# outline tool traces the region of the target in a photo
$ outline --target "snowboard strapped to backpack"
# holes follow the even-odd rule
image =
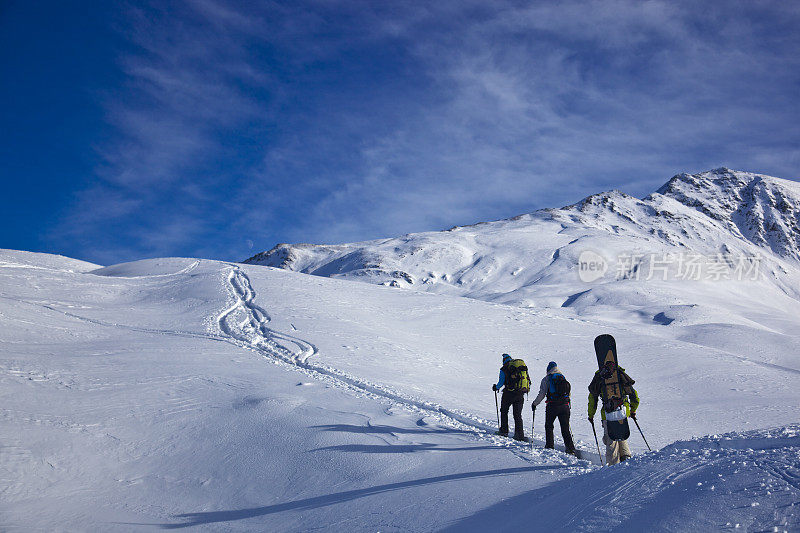
[[[548,380],[547,403],[560,404],[568,402],[570,398],[571,385],[561,373],[556,373],[548,375]]]
[[[528,374],[528,370],[523,360],[519,359],[513,359],[505,364],[503,368],[504,372],[506,375],[505,390],[512,392],[519,392],[527,394],[530,389],[530,380]]]
[[[611,335],[605,334],[597,337],[594,342],[598,365],[598,373],[601,380],[600,393],[602,399],[608,437],[614,441],[629,439],[630,434],[625,405],[625,397],[632,391],[631,386],[635,382],[620,371],[617,360],[617,352],[615,339]]]

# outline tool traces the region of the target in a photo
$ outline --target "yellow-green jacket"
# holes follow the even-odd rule
[[[636,412],[640,402],[638,394],[632,385],[636,382],[627,375],[622,367],[617,367],[620,373],[621,387],[624,397],[624,405],[626,409],[626,416],[630,416],[631,414]],[[592,381],[589,386],[588,407],[588,414],[589,418],[593,418],[596,412],[598,399],[600,397],[602,384],[603,380],[600,376],[599,369],[595,374]],[[606,417],[605,410],[601,408],[601,417],[603,421]]]

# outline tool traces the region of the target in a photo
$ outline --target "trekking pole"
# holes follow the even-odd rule
[[[604,462],[600,451],[599,444],[597,437],[597,435],[594,424],[593,419],[590,418],[589,420],[592,427],[597,447],[598,453],[601,463],[602,466],[604,466]]]
[[[494,393],[496,406],[497,415],[498,431],[500,427],[500,421],[499,408],[497,398],[497,392],[495,389]]]
[[[636,418],[634,417],[632,417],[644,441],[647,446],[649,451],[653,451],[652,450],[646,440]]]

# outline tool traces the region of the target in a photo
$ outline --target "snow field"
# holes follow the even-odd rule
[[[204,261],[193,270],[169,277],[140,275],[148,270],[112,277],[54,271],[32,277],[29,268],[3,271],[2,408],[0,431],[4,476],[2,524],[8,528],[97,531],[191,527],[210,530],[372,530],[434,530],[508,494],[508,479],[553,480],[573,469],[584,470],[574,459],[538,452],[534,463],[509,441],[486,436],[475,428],[454,427],[451,419],[425,408],[407,410],[398,402],[355,386],[338,388],[333,381],[287,361],[250,350],[216,330],[222,322],[246,332],[249,321],[231,279],[236,267]],[[174,260],[179,273],[186,265],[184,260]]]
[[[750,328],[743,333],[725,324],[691,327],[642,326],[635,321],[576,315],[567,309],[526,309],[462,298],[427,294],[309,276],[260,267],[245,267],[259,301],[269,301],[273,317],[271,327],[279,331],[289,331],[314,345],[319,353],[308,360],[390,388],[406,397],[431,401],[451,411],[469,412],[496,426],[495,406],[490,386],[497,378],[502,352],[525,359],[536,387],[550,360],[555,360],[572,385],[572,429],[584,450],[594,450],[594,438],[585,417],[588,387],[597,365],[592,340],[600,333],[613,332],[617,340],[621,365],[630,373],[641,398],[640,421],[651,445],[661,446],[687,436],[792,423],[800,414],[796,398],[800,375],[795,369],[774,364],[776,340]],[[765,345],[743,356],[733,350],[735,342],[748,339],[764,339]],[[634,452],[647,450],[637,433],[629,440]],[[543,411],[539,410],[535,435],[543,437]],[[771,335],[790,347],[794,339],[785,335]],[[528,400],[523,414],[528,430],[531,414]],[[741,336],[732,342],[724,340],[725,335]]]
[[[353,531],[395,531],[482,530],[510,505],[523,510],[510,529],[540,526],[562,531],[606,530],[608,522],[639,530],[702,530],[797,528],[798,474],[796,371],[767,348],[750,353],[710,347],[730,326],[701,324],[707,331],[639,324],[556,309],[530,309],[314,277],[267,268],[189,259],[150,260],[85,272],[50,256],[30,257],[27,264],[1,256],[0,281],[0,392],[0,464],[4,480],[0,523],[11,529],[119,531],[192,527],[200,530]],[[609,330],[617,336],[621,362],[636,380],[643,401],[639,419],[651,445],[658,448],[687,436],[773,426],[786,428],[681,441],[617,467],[602,469],[556,452],[526,446],[485,433],[496,425],[491,388],[504,351],[524,357],[537,384],[548,361],[554,358],[573,384],[573,430],[590,452],[595,446],[584,414],[584,390],[594,370],[593,337]],[[793,344],[776,326],[766,341]],[[631,444],[638,453],[643,447],[634,425]],[[536,436],[542,436],[543,410],[538,410]],[[529,432],[529,403],[523,412]]]
[[[535,521],[535,529],[559,531],[607,531],[613,529],[642,531],[796,531],[800,525],[800,426],[795,424],[784,428],[725,434],[674,443],[655,453],[637,456],[617,467],[598,469],[586,474],[567,478],[502,502],[448,528],[443,531],[480,530],[491,527],[502,512],[514,517],[510,510],[525,506],[549,510]],[[531,521],[521,517],[508,529],[530,527]]]

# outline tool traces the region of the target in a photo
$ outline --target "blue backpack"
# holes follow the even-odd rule
[[[565,401],[569,400],[571,388],[570,384],[562,374],[559,373],[555,373],[548,376],[549,385],[547,395],[548,402],[555,401]]]

